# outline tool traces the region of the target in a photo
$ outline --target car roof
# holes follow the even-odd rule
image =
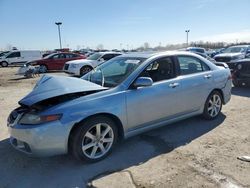
[[[107,51],[103,52],[105,51],[101,52],[96,52],[94,53],[107,54],[123,54],[121,52]]]
[[[118,57],[130,57],[139,58],[143,58],[147,59],[152,57],[156,57],[160,56],[159,57],[164,55],[168,56],[169,54],[169,56],[178,55],[189,55],[198,57],[200,56],[196,54],[191,52],[185,51],[164,51],[160,52],[133,52],[124,54],[121,56]]]

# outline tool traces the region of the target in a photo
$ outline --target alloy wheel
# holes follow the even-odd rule
[[[81,76],[82,76],[91,71],[92,69],[90,67],[86,66],[82,68],[80,72]]]
[[[91,159],[95,159],[100,158],[106,154],[110,149],[114,141],[114,134],[113,130],[110,125],[109,125],[105,123],[99,123],[94,125],[87,131],[82,140],[82,150],[84,154],[85,155],[89,158]]]
[[[208,103],[208,108],[207,110],[210,116],[213,117],[217,116],[219,113],[220,112],[222,103],[221,98],[219,95],[215,94],[213,95],[212,95]]]

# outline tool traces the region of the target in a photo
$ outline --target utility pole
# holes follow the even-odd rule
[[[188,46],[188,41],[189,43],[188,38],[190,30],[185,30],[186,34],[186,38],[187,48]]]
[[[61,36],[60,27],[62,24],[62,22],[55,22],[55,23],[58,27],[59,41],[60,45],[60,49],[62,49]]]

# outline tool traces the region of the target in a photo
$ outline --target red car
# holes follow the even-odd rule
[[[41,73],[44,73],[48,71],[49,70],[62,70],[64,66],[64,65],[67,61],[80,59],[84,59],[87,58],[83,55],[74,53],[65,52],[61,52],[63,53],[54,53],[46,56],[42,59],[31,62],[32,65],[40,65],[40,69],[39,69]]]

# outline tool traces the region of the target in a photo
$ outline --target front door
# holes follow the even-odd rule
[[[23,63],[26,61],[22,60],[21,55],[21,53],[19,52],[13,52],[6,57],[6,58],[9,64]]]
[[[173,59],[172,57],[166,57],[157,60],[152,63],[143,71],[139,77],[151,77],[154,82],[152,86],[147,87],[143,87],[135,89],[128,89],[126,93],[127,109],[128,126],[129,131],[138,127],[144,126],[158,122],[172,117],[180,112],[178,106],[181,102],[180,94],[181,86],[179,83],[179,79],[175,77],[175,73]]]

